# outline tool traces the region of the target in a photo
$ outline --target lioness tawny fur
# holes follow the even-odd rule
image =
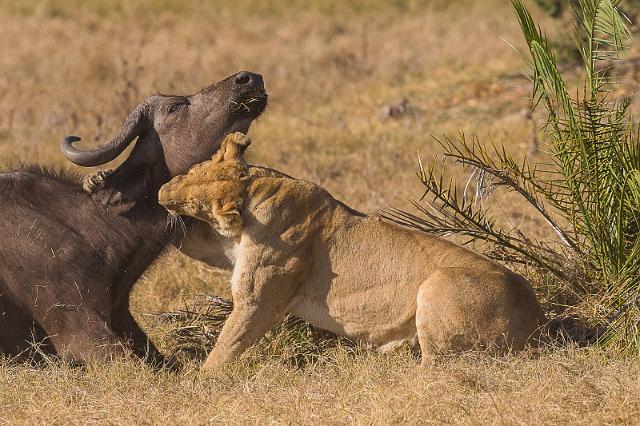
[[[295,179],[273,170],[246,164],[242,155],[250,140],[242,134],[228,136],[212,160],[195,166],[185,175],[176,178],[161,188],[159,202],[175,214],[192,216],[207,222],[221,235],[211,239],[211,244],[221,245],[233,266],[231,285],[234,308],[203,368],[210,369],[234,358],[290,313],[331,332],[369,343],[384,352],[406,343],[421,348],[423,363],[431,362],[438,354],[483,348],[495,353],[517,350],[537,341],[545,317],[530,285],[525,279],[494,262],[446,240],[386,223],[377,216],[361,214],[336,200],[324,189],[308,181]]]

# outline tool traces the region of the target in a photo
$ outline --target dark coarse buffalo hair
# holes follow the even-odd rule
[[[40,343],[42,349],[81,364],[91,359],[107,359],[119,355],[127,344],[138,355],[156,363],[162,361],[162,357],[131,315],[129,308],[129,295],[134,283],[174,238],[173,232],[166,227],[167,212],[158,204],[157,193],[161,185],[211,156],[227,134],[238,131],[245,132],[267,105],[262,76],[253,73],[241,72],[190,96],[150,96],[127,117],[121,132],[111,141],[93,150],[80,150],[73,145],[80,138],[68,137],[61,143],[65,158],[80,166],[95,166],[114,160],[137,138],[135,146],[126,160],[104,180],[104,187],[90,194],[83,190],[80,178],[32,167],[0,174],[0,346],[0,354],[12,356],[22,353],[33,341]]]

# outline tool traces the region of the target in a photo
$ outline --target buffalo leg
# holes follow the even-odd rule
[[[39,346],[42,353],[51,353],[53,348],[46,344],[46,334],[38,324],[34,321],[33,317],[22,309],[0,290],[0,354],[12,357],[19,356],[20,358],[33,356],[33,351],[29,349],[32,347],[31,342],[45,342]],[[0,289],[3,288],[3,284],[0,280]]]
[[[112,313],[112,328],[116,334],[130,343],[131,349],[135,355],[150,362],[156,366],[160,366],[164,364],[165,360],[163,356],[141,328],[132,315],[127,302],[125,306],[120,306]]]
[[[144,331],[133,317],[130,311],[130,304],[129,299],[131,291],[134,285],[145,271],[146,267],[140,260],[134,257],[130,261],[125,273],[116,279],[112,285],[113,291],[111,303],[111,320],[112,328],[116,334],[124,339],[130,344],[131,348],[135,355],[157,366],[165,365],[165,359]],[[163,246],[159,246],[154,249],[159,252]]]
[[[59,356],[66,360],[79,364],[84,364],[92,360],[97,361],[108,361],[124,357],[126,352],[123,340],[112,331],[104,317],[89,308],[81,307],[73,308],[53,306],[40,322],[47,336],[45,343],[51,343]]]

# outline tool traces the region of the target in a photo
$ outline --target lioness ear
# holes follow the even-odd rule
[[[213,163],[218,163],[224,161],[225,153],[227,149],[227,145],[223,143],[227,140],[225,138],[225,140],[218,150],[212,155],[211,159]]]
[[[245,134],[238,132],[234,134],[235,142],[240,148],[240,151],[242,154],[251,143],[251,139]]]
[[[214,162],[218,162],[235,159],[242,155],[251,142],[250,138],[246,135],[240,132],[236,132],[226,136],[217,152],[213,154],[212,159]]]

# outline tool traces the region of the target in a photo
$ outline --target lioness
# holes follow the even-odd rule
[[[211,369],[236,357],[280,321],[286,313],[291,313],[325,330],[372,344],[383,352],[406,343],[421,349],[423,363],[432,362],[438,354],[480,348],[500,353],[522,349],[528,343],[536,342],[545,317],[530,285],[525,279],[492,261],[446,240],[386,223],[377,216],[359,213],[333,198],[326,190],[311,182],[295,179],[273,170],[245,164],[242,152],[250,142],[246,135],[236,134],[227,138],[213,159],[195,166],[185,175],[177,177],[162,187],[159,194],[159,202],[175,214],[191,216],[209,223],[219,233],[210,244],[222,244],[233,267],[231,286],[234,308],[202,369]]]

